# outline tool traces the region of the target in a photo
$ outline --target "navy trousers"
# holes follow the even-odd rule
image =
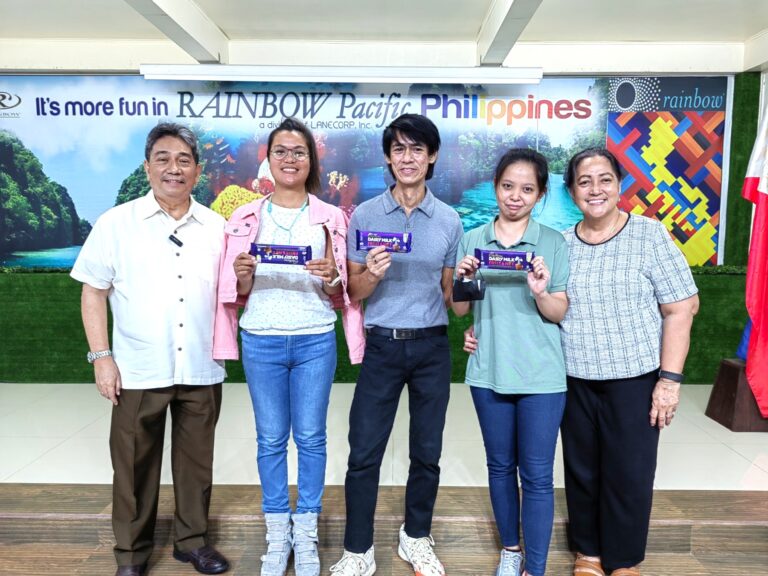
[[[346,511],[345,550],[362,554],[373,545],[374,519],[381,464],[392,428],[402,388],[407,384],[410,410],[409,445],[410,466],[406,488],[405,530],[410,537],[424,537],[430,534],[434,504],[436,499],[439,481],[443,431],[449,398],[451,366],[448,338],[444,335],[408,340],[398,340],[375,334],[368,334],[364,358],[351,407],[349,436],[350,452],[345,485]]]

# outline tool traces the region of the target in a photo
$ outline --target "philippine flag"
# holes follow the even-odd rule
[[[746,375],[762,416],[768,419],[768,113],[764,113],[757,139],[751,155],[742,191],[742,196],[755,204],[755,209],[748,262],[746,289],[746,307],[753,326],[747,354]]]

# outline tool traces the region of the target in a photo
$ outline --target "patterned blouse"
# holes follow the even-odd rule
[[[602,380],[631,378],[653,371],[660,366],[662,319],[659,305],[684,300],[698,292],[689,267],[682,253],[676,246],[662,223],[642,216],[630,214],[627,223],[613,238],[598,244],[590,244],[579,238],[574,226],[563,233],[570,250],[570,274],[567,286],[569,307],[560,327],[567,375],[583,379]]]

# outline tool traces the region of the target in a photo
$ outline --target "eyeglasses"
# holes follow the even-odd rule
[[[292,159],[298,162],[301,162],[307,159],[309,155],[307,151],[300,149],[294,149],[276,148],[270,151],[270,155],[277,160],[282,160],[286,158],[290,155]]]

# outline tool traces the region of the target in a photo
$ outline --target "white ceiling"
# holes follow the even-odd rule
[[[491,2],[484,0],[388,0],[384,1],[308,0],[296,0],[282,4],[278,2],[238,0],[231,2],[215,0],[197,0],[198,5],[218,24],[228,37],[234,40],[248,40],[252,39],[279,40],[283,39],[408,41],[413,40],[446,41],[457,40],[470,41],[475,39]]]
[[[483,63],[544,67],[546,73],[633,72],[735,72],[768,69],[768,0],[503,0],[287,0],[76,0],[0,0],[0,71],[136,71],[141,63],[192,63],[208,60],[234,64],[392,65],[474,66]]]
[[[5,38],[34,39],[108,39],[112,38],[145,40],[164,38],[161,32],[123,0],[79,0],[75,2],[51,0],[0,0],[0,37]]]
[[[744,42],[761,32],[768,32],[768,0],[644,0],[640,1],[610,0],[544,0],[523,34],[520,41],[571,41],[588,42],[597,41],[652,42]]]

